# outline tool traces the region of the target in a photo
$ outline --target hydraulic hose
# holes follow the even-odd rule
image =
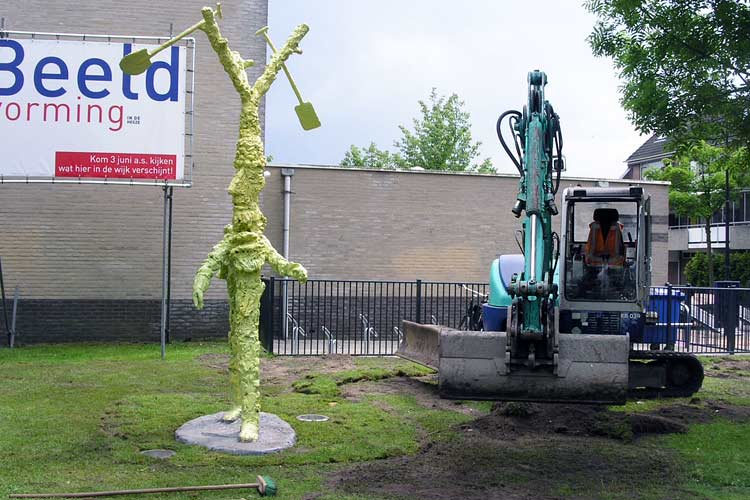
[[[511,133],[513,134],[515,147],[518,153],[518,157],[515,156],[507,145],[502,133],[502,125],[503,119],[507,116],[512,115],[517,121],[522,115],[518,110],[508,110],[500,115],[496,124],[496,131],[500,142],[503,148],[515,165],[521,176],[523,176],[523,168],[520,161],[522,161],[518,144],[516,141],[516,132],[514,131],[512,123],[510,123]]]

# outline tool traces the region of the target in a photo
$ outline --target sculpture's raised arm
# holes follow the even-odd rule
[[[253,86],[253,90],[257,93],[258,98],[262,97],[269,89],[279,72],[283,69],[283,65],[288,58],[294,53],[299,51],[299,43],[309,30],[307,25],[301,24],[294,30],[281,49],[275,53],[261,75],[256,81]]]
[[[244,70],[255,63],[251,60],[246,60],[242,58],[238,52],[230,49],[228,43],[227,39],[222,36],[217,22],[215,18],[214,11],[208,7],[203,7],[202,14],[205,22],[201,28],[206,34],[213,49],[219,57],[220,62],[229,76],[236,90],[242,95],[249,97],[251,88]]]

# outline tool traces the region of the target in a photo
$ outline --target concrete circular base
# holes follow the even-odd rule
[[[276,415],[261,412],[259,439],[253,442],[239,442],[240,423],[239,419],[234,422],[226,423],[221,421],[224,411],[215,414],[199,417],[184,424],[176,430],[175,437],[179,442],[203,446],[213,451],[237,455],[257,455],[277,452],[294,446],[296,439],[296,433],[290,425]]]

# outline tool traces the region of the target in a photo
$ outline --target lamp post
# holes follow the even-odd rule
[[[725,268],[724,277],[725,280],[730,280],[730,241],[729,237],[730,225],[729,221],[730,211],[730,187],[729,170],[728,167],[725,171],[725,255],[724,264]]]

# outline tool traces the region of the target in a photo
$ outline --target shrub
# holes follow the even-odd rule
[[[708,261],[705,253],[701,252],[694,255],[686,265],[684,273],[686,282],[696,286],[711,286],[708,282]],[[747,287],[750,283],[750,252],[735,252],[730,254],[730,280],[734,280],[739,281],[741,287]],[[724,254],[720,252],[712,253],[712,257],[715,279],[720,280],[724,280]]]

